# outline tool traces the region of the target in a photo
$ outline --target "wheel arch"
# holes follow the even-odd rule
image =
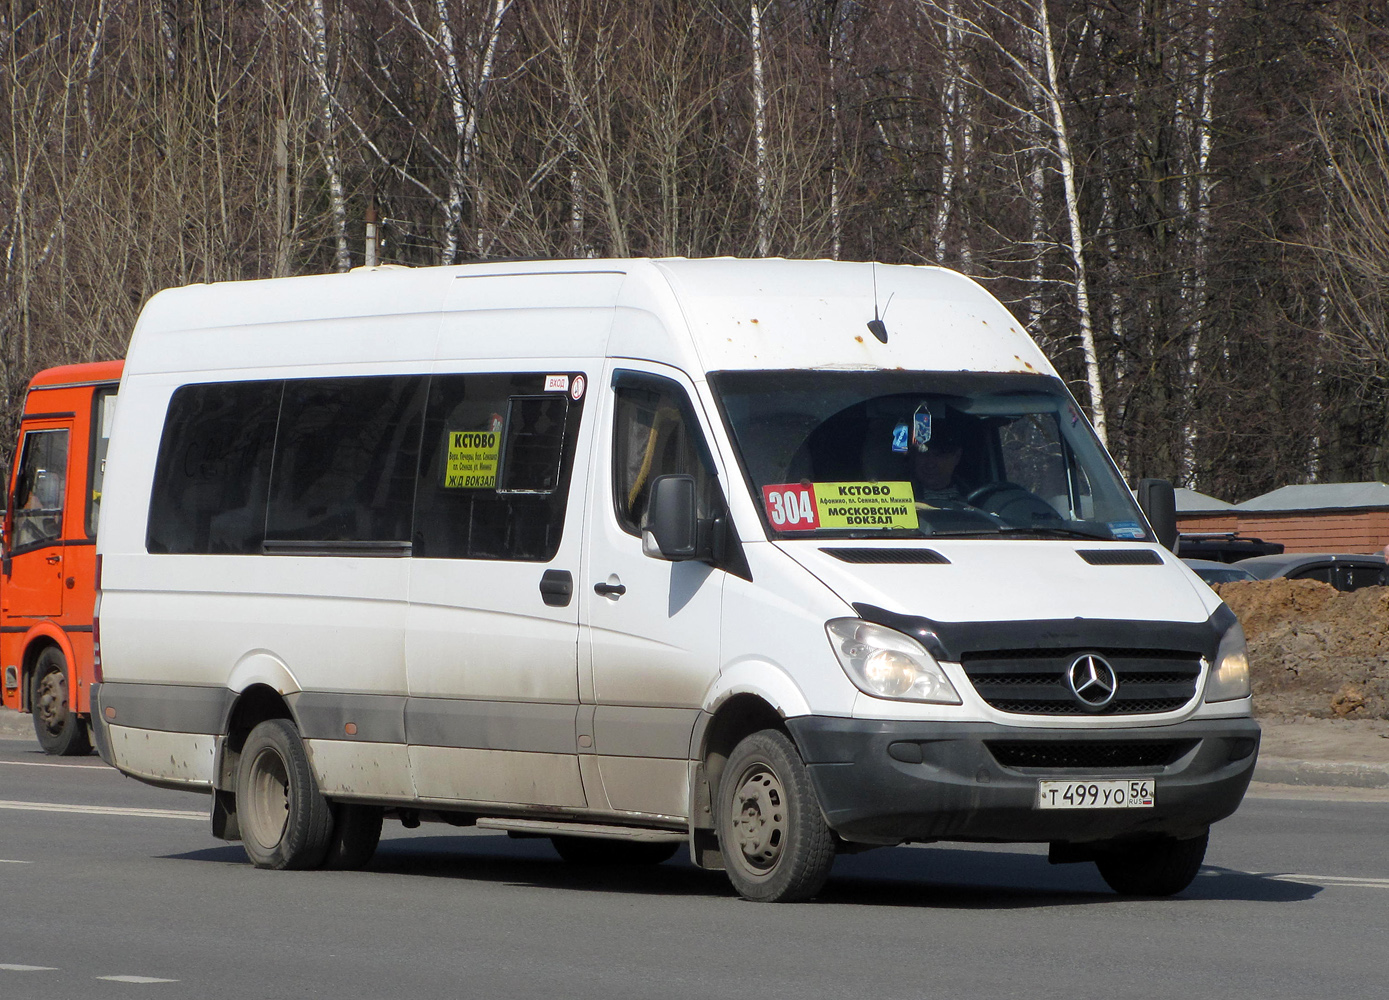
[[[728,756],[739,741],[758,730],[770,728],[779,730],[795,743],[794,737],[784,723],[787,717],[810,714],[810,707],[801,689],[783,668],[764,659],[744,659],[726,666],[706,696],[704,709],[692,737],[691,759],[700,770],[698,781],[692,783],[691,791],[696,800],[690,815],[694,816],[716,789]]]
[[[23,638],[20,673],[20,687],[23,710],[32,712],[34,670],[40,656],[47,648],[56,648],[63,657],[69,674],[70,683],[75,660],[73,649],[65,633],[51,622],[41,622],[32,627]]]

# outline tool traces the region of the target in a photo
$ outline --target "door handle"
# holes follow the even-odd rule
[[[615,584],[611,584],[604,582],[599,582],[594,585],[594,589],[595,593],[601,596],[607,596],[620,597],[626,593],[627,588],[621,583]]]
[[[571,572],[562,570],[548,570],[543,573],[539,586],[543,601],[547,606],[558,607],[565,607],[570,603],[573,592],[573,582]]]
[[[55,565],[61,561],[61,556],[58,554],[51,554],[46,557],[46,562],[51,565]]]

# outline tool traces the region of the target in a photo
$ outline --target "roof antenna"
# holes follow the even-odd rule
[[[882,343],[886,344],[888,340],[888,334],[884,321],[879,317],[876,282],[876,262],[870,262],[873,284],[874,312],[874,319],[867,323],[868,330]],[[888,303],[890,306],[891,296]],[[885,307],[884,316],[886,311]]]

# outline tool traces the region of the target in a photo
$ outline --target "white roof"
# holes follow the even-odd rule
[[[173,372],[297,365],[401,363],[439,358],[639,357],[668,362],[691,371],[830,367],[948,371],[1009,371],[1056,375],[1053,368],[1007,310],[977,283],[959,273],[936,267],[774,259],[697,258],[493,262],[446,267],[362,269],[349,273],[196,285],[161,292],[146,303],[131,343],[126,372]],[[880,343],[866,327],[876,308],[886,328],[888,343]]]

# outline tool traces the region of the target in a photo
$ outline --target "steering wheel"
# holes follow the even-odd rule
[[[982,486],[969,493],[966,497],[966,501],[975,507],[982,507],[986,501],[1005,491],[1015,491],[1031,495],[1029,491],[1015,483],[1004,481],[996,481]]]

